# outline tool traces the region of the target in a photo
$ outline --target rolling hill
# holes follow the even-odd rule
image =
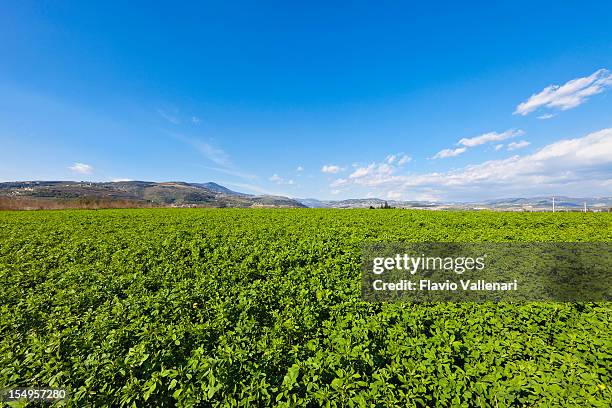
[[[238,208],[261,207],[295,208],[306,207],[297,201],[286,197],[266,195],[251,195],[235,192],[214,182],[204,183],[131,181],[111,182],[34,181],[0,183],[0,209],[49,209],[72,208],[109,208],[142,207],[233,207]]]

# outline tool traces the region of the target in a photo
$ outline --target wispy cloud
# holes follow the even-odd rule
[[[573,195],[603,195],[612,193],[612,127],[578,138],[561,140],[543,147],[534,153],[522,156],[516,155],[505,159],[488,161],[445,172],[438,172],[418,174],[401,174],[398,168],[384,163],[379,164],[373,163],[362,170],[358,169],[353,173],[353,177],[336,179],[329,187],[377,189],[402,193],[407,197],[417,197],[424,194],[431,194],[441,198],[470,200],[476,198],[506,195],[547,194],[551,193]]]
[[[93,171],[93,167],[90,165],[78,162],[77,162],[70,166],[68,167],[71,171],[82,174],[91,174]]]
[[[563,111],[577,107],[587,101],[589,97],[603,92],[612,86],[612,74],[606,69],[600,69],[589,76],[573,79],[562,85],[551,85],[544,88],[541,92],[534,94],[528,99],[517,106],[514,114],[524,116],[542,107],[561,110]]]
[[[231,167],[231,163],[229,155],[222,149],[214,146],[211,144],[201,140],[184,136],[176,133],[172,133],[173,136],[179,140],[191,146],[203,156],[207,159],[220,166],[228,168]]]
[[[335,180],[330,184],[330,187],[342,187],[350,184],[352,182],[348,179],[344,178],[340,178]]]
[[[323,173],[334,174],[338,173],[344,170],[345,169],[337,165],[329,164],[331,165],[324,165],[321,169],[321,170]]]
[[[257,175],[242,171],[233,164],[229,154],[222,149],[208,142],[179,134],[175,133],[168,133],[172,136],[194,149],[205,158],[217,166],[210,166],[195,164],[197,166],[217,172],[230,175],[250,182],[245,183],[232,181],[217,181],[224,185],[226,184],[261,194],[284,195],[280,193],[273,193],[266,189],[258,185],[252,183],[257,183],[259,179]]]
[[[465,147],[460,147],[462,148],[448,149],[444,149],[436,153],[432,158],[433,159],[440,159],[452,157],[455,157],[465,152],[468,149]]]
[[[494,150],[497,151],[498,151],[504,147],[504,144],[497,144],[496,146],[495,144]]]
[[[523,140],[522,140],[518,142],[512,142],[508,144],[507,149],[509,151],[517,150],[530,145],[530,142]]]
[[[190,146],[205,158],[217,166],[201,166],[208,169],[241,178],[247,180],[254,180],[259,179],[257,175],[242,171],[233,164],[229,155],[224,150],[209,143],[198,139],[187,137],[183,135],[175,133],[170,133],[173,137]]]
[[[401,166],[411,161],[412,159],[410,156],[403,153],[395,153],[397,154],[392,154],[388,155],[385,159],[385,162],[389,164],[396,164],[400,166]]]
[[[412,157],[411,157],[407,155],[403,155],[398,161],[397,163],[400,167],[401,166],[408,163],[408,162],[412,161]]]
[[[223,150],[219,148],[215,147],[208,143],[200,141],[193,141],[194,147],[204,156],[213,162],[219,165],[226,166],[230,166],[231,162],[228,154]]]
[[[200,118],[196,116],[192,116],[191,121],[193,124],[197,124],[201,123],[201,119]]]
[[[444,149],[436,153],[431,159],[441,159],[455,157],[462,154],[468,150],[466,149],[493,142],[497,142],[523,135],[525,132],[519,129],[510,129],[500,133],[495,131],[482,134],[481,135],[469,138],[462,138],[456,144],[462,147]],[[496,151],[500,149],[502,145],[498,144],[495,148]]]
[[[180,124],[181,122],[176,113],[171,113],[166,110],[159,108],[158,107],[157,112],[162,118],[163,118],[169,122],[176,125]]]
[[[458,144],[466,147],[473,147],[477,146],[491,142],[502,141],[511,138],[519,136],[524,135],[524,131],[519,129],[517,130],[511,129],[501,133],[493,132],[489,132],[475,137],[469,138],[463,138],[459,140]]]
[[[203,166],[204,168],[212,170],[218,172],[238,177],[244,179],[251,180],[255,180],[258,178],[257,175],[249,173],[244,172],[230,168],[215,167]]]
[[[283,192],[271,191],[258,185],[247,183],[236,182],[230,181],[224,181],[222,180],[218,182],[223,185],[228,185],[234,187],[240,191],[254,192],[255,193],[264,195],[287,196],[291,196]]]
[[[302,172],[304,170],[303,166],[299,165],[296,169],[297,172]]]
[[[541,120],[545,120],[550,119],[556,116],[556,114],[547,113],[539,116],[537,118]]]

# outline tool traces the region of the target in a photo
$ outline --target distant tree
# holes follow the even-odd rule
[[[390,206],[387,201],[385,201],[377,207],[375,207],[371,205],[368,207],[371,209],[392,209],[395,207]]]

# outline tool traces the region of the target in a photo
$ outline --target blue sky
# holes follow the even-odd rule
[[[416,5],[405,2],[356,2],[332,5],[327,2],[199,2],[193,5],[170,2],[40,2],[5,2],[0,18],[0,180],[134,180],[206,182],[212,180],[238,191],[331,199],[373,196],[392,199],[461,200],[514,196],[554,195],[612,195],[612,5],[607,2],[510,2],[506,5],[454,2]]]

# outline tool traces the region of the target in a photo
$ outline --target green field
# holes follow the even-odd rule
[[[552,213],[434,212],[399,210],[334,210],[144,209],[132,210],[0,212],[0,387],[35,386],[66,387],[70,393],[69,406],[375,406],[572,406],[610,406],[612,401],[612,303],[431,303],[368,303],[360,300],[360,245],[365,241],[498,242],[611,242],[612,214]]]

